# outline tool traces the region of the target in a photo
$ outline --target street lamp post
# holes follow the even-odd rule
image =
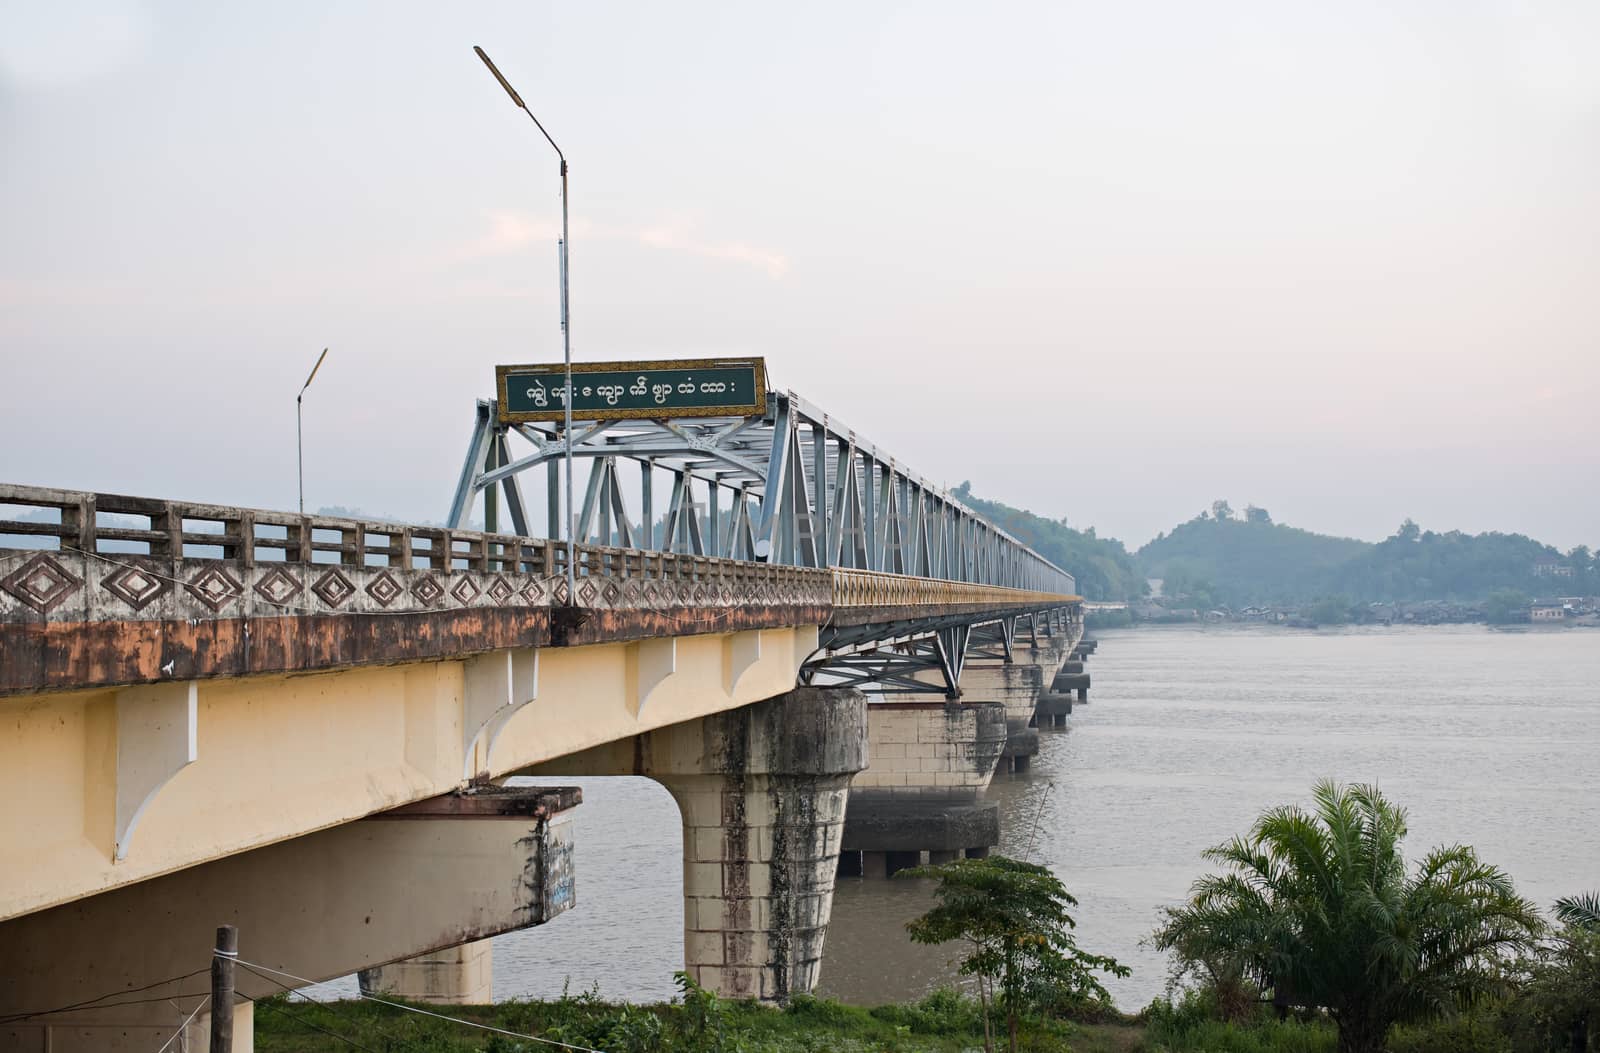
[[[563,435],[564,439],[566,527],[568,604],[576,604],[575,573],[575,513],[573,499],[572,402],[573,388],[571,364],[570,323],[568,300],[568,255],[570,242],[568,224],[568,166],[563,152],[481,47],[474,46],[474,50],[517,107],[525,112],[558,155],[561,186],[562,236],[559,247],[560,281],[560,310],[564,355]]]
[[[297,454],[299,489],[299,515],[304,516],[303,457],[303,440],[302,413],[303,395],[313,380],[328,352],[328,348],[325,347],[318,358],[297,396]]]

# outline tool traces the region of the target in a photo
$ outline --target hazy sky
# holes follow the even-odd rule
[[[0,480],[292,509],[295,502],[294,396],[319,348],[334,348],[306,403],[307,501],[433,519],[445,514],[477,398],[490,395],[496,362],[560,360],[555,281],[558,183],[554,157],[471,54],[483,44],[560,141],[572,162],[572,310],[576,359],[763,354],[777,385],[798,391],[931,477],[1138,543],[1221,497],[1312,529],[1378,539],[1408,515],[1430,529],[1521,530],[1564,547],[1600,538],[1600,4],[1431,2],[750,4],[112,3],[0,4]]]

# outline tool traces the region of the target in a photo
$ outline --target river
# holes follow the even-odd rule
[[[1094,687],[1064,728],[1041,731],[1041,752],[1027,774],[997,777],[989,792],[1001,806],[1005,852],[1049,863],[1081,903],[1075,913],[1080,946],[1121,959],[1134,973],[1107,983],[1120,1007],[1135,1010],[1162,992],[1167,978],[1164,958],[1144,943],[1163,905],[1177,903],[1204,867],[1201,850],[1242,832],[1266,806],[1304,800],[1317,778],[1375,783],[1410,812],[1409,856],[1442,842],[1472,843],[1538,904],[1600,885],[1600,632],[1579,629],[1497,632],[1478,627],[1349,629],[1330,632],[1223,626],[1106,631],[1089,665]],[[606,997],[648,1001],[672,995],[671,972],[681,966],[681,835],[676,804],[648,779],[578,779],[586,798],[578,814],[578,908],[547,925],[496,939],[496,998],[547,997],[596,985]],[[914,998],[950,976],[949,950],[913,946],[902,925],[929,903],[926,882],[840,879],[819,993],[863,1003]],[[352,993],[348,980],[326,985],[326,993]]]

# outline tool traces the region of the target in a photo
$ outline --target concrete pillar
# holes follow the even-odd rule
[[[977,798],[992,777],[995,762],[1004,747],[1007,723],[1006,711],[999,702],[889,701],[868,705],[869,766],[852,779],[852,801],[858,803],[871,796],[904,799],[939,798]]]
[[[867,698],[855,689],[803,687],[758,703],[613,742],[530,769],[530,774],[637,774],[658,780],[679,803],[683,821],[685,969],[698,983],[722,996],[781,1002],[793,994],[811,992],[816,982],[838,865],[851,775],[867,767]]]
[[[978,799],[994,775],[996,762],[1005,746],[1007,730],[1005,707],[997,702],[962,703],[938,701],[872,703],[868,708],[870,766],[854,777],[843,845],[846,851],[860,851],[872,859],[862,867],[862,877],[888,877],[896,869],[887,853],[951,852],[975,844],[997,844],[999,831],[997,805]]]
[[[1040,666],[1027,662],[968,661],[962,672],[960,683],[963,701],[998,701],[1005,706],[1008,727],[1025,727],[1033,714],[1036,701],[1045,684],[1045,676]]]
[[[654,774],[680,804],[684,828],[685,966],[698,983],[725,996],[784,1001],[793,993],[810,993],[816,982],[837,870],[851,776],[867,765],[866,700],[857,690],[802,688],[743,710],[707,719],[705,772]]]
[[[930,850],[928,854],[928,862],[932,865],[938,865],[955,861],[960,858],[962,854],[961,850]]]
[[[493,1001],[493,971],[492,940],[486,939],[447,948],[420,956],[360,971],[359,980],[362,993],[396,996],[413,1001],[437,1004],[487,1004]]]

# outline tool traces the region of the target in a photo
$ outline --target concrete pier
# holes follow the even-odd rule
[[[924,852],[943,861],[974,849],[986,850],[999,842],[998,806],[978,799],[992,777],[1007,742],[1008,720],[1005,706],[997,702],[964,703],[919,701],[874,703],[868,707],[870,766],[853,779],[849,812],[844,831],[840,873],[846,876],[887,877],[905,867],[918,865]]]
[[[1006,708],[998,702],[892,702],[872,703],[867,712],[869,765],[852,779],[852,803],[880,797],[899,799],[975,799],[988,784],[1006,741],[1009,718]]]
[[[1066,717],[1072,713],[1073,700],[1070,694],[1051,691],[1041,695],[1036,712],[1036,718],[1039,727],[1065,727]]]
[[[1037,752],[1037,735],[1029,733],[1037,700],[1046,682],[1044,668],[1031,662],[969,661],[962,672],[961,686],[964,699],[1001,702],[1005,707],[1008,739],[1000,760],[1014,769],[1016,757],[1030,757]]]
[[[809,993],[816,983],[840,853],[851,777],[867,766],[868,730],[866,697],[855,689],[803,687],[749,706],[682,723],[602,746],[529,770],[528,774],[643,774],[661,783],[679,803],[683,825],[685,970],[701,985],[723,996],[781,1003],[794,994]]]
[[[879,798],[864,802],[852,801],[849,823],[843,843],[843,875],[858,873],[864,877],[891,877],[896,870],[918,865],[924,852],[950,859],[960,855],[977,858],[999,843],[1000,826],[997,803],[979,800],[951,800],[893,801]],[[859,853],[859,865],[849,857]]]
[[[1079,703],[1086,703],[1090,682],[1090,673],[1080,673],[1072,674],[1064,673],[1057,676],[1052,686],[1052,691],[1056,693],[1070,693],[1075,692]]]

